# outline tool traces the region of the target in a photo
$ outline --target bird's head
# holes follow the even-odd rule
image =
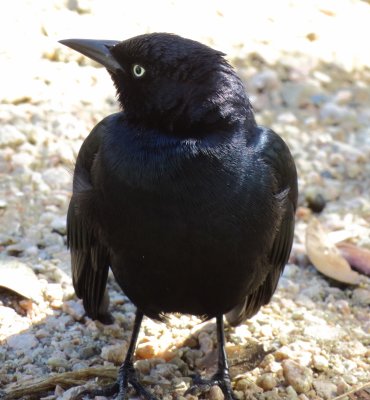
[[[253,114],[242,84],[233,69],[224,58],[224,54],[198,42],[167,33],[154,33],[139,36],[123,41],[76,39],[62,40],[61,43],[83,54],[105,66],[109,72],[116,87],[118,99],[125,112],[127,119],[138,124],[143,124],[147,127],[160,129],[173,134],[206,133],[213,129],[224,130],[236,124],[254,123]]]

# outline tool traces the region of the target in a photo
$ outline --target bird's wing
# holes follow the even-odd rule
[[[73,283],[77,296],[82,299],[87,315],[93,319],[97,319],[104,323],[112,323],[112,318],[107,310],[109,302],[106,286],[110,262],[109,252],[100,239],[98,226],[96,221],[97,215],[95,208],[98,188],[94,186],[92,172],[97,155],[110,118],[108,116],[96,126],[85,140],[78,155],[75,168],[73,182],[73,193],[68,210],[67,221],[67,244],[71,253],[71,259]]]
[[[258,151],[261,158],[270,168],[275,177],[277,190],[274,194],[280,204],[281,210],[281,221],[268,257],[270,265],[270,271],[267,275],[263,283],[259,286],[257,290],[245,298],[245,301],[237,306],[227,314],[227,319],[231,325],[237,325],[247,318],[251,317],[257,313],[260,307],[268,303],[276,289],[280,277],[289,258],[294,235],[295,213],[298,193],[297,184],[297,175],[294,161],[288,148],[284,141],[273,131],[259,127],[261,137]]]

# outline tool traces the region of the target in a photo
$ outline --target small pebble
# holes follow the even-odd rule
[[[329,400],[333,398],[337,395],[337,386],[333,383],[331,381],[325,380],[316,380],[313,382],[313,386],[317,394],[317,395],[326,400]]]
[[[336,300],[335,305],[335,306],[339,312],[343,314],[345,316],[349,316],[351,313],[351,308],[348,301],[344,300]]]
[[[70,315],[73,319],[77,321],[81,321],[85,314],[85,310],[81,302],[71,300],[64,302],[62,308],[63,311]]]
[[[290,385],[294,388],[297,393],[305,393],[311,388],[313,379],[312,375],[312,371],[308,368],[304,367],[292,360],[287,359],[282,362],[283,373],[286,383]]]
[[[55,388],[54,392],[57,397],[62,396],[63,396],[64,392],[65,392],[63,388],[59,385],[57,384]]]
[[[223,393],[219,386],[215,385],[213,386],[212,386],[208,393],[208,394],[207,398],[210,400],[224,400],[224,398],[225,398]]]
[[[337,393],[338,395],[342,395],[348,392],[350,389],[351,388],[349,384],[341,377],[338,378],[337,389]]]
[[[298,399],[298,395],[296,391],[293,386],[288,386],[286,389],[286,393],[288,397],[286,397],[290,400],[293,400]]]
[[[76,386],[72,387],[64,392],[62,397],[58,398],[58,400],[74,400],[80,397],[78,396],[85,390],[90,388],[88,387],[92,385],[87,385],[85,386]]]
[[[57,283],[49,283],[46,288],[46,295],[49,300],[55,300],[60,302],[62,301],[64,296],[64,292],[62,287],[61,284]]]
[[[200,348],[200,350],[202,350],[204,354],[207,354],[211,352],[213,348],[213,341],[209,335],[209,334],[205,332],[201,332],[198,337],[199,344]]]
[[[10,125],[6,124],[8,125],[2,125],[1,133],[0,138],[0,148],[8,146],[13,148],[18,146],[25,142],[26,138],[25,137],[15,126]]]
[[[308,207],[315,213],[321,213],[325,207],[326,205],[326,201],[324,197],[321,193],[317,193],[313,195],[306,195],[306,199]]]
[[[0,199],[0,209],[5,209],[7,206],[7,201],[4,199]]]
[[[266,391],[273,389],[277,384],[277,380],[276,379],[272,373],[265,373],[258,378],[256,384]]]
[[[125,358],[127,350],[127,343],[125,342],[121,342],[123,343],[112,345],[104,346],[101,351],[101,357],[106,360],[115,364],[116,365],[121,365],[123,362]]]
[[[328,123],[333,124],[338,124],[354,118],[354,114],[352,110],[347,107],[341,106],[334,103],[328,102],[322,107],[320,111],[320,115],[321,119]]]
[[[350,374],[347,374],[343,375],[343,377],[344,381],[351,385],[354,385],[358,383],[358,378],[354,375]]]
[[[158,351],[158,346],[154,343],[141,343],[137,346],[136,351],[136,357],[139,359],[149,359],[154,358]]]
[[[317,93],[318,88],[308,83],[287,82],[287,83],[283,85],[281,93],[284,101],[289,109],[296,107],[304,107],[311,103],[311,97]]]
[[[279,86],[280,84],[278,74],[273,70],[270,69],[263,71],[254,75],[250,81],[248,87],[256,91],[263,91],[268,90],[266,91],[276,90]]]
[[[198,400],[198,396],[193,395],[189,394],[188,393],[185,397],[186,400]]]
[[[57,357],[50,357],[46,362],[49,366],[54,368],[58,368],[63,367],[61,368],[66,368],[68,367],[68,363],[66,359],[65,358]]]
[[[370,305],[370,290],[366,289],[358,288],[353,291],[352,298],[354,304],[359,305]]]
[[[78,362],[74,364],[71,369],[73,370],[71,371],[76,371],[84,369],[88,367],[88,365],[86,363],[82,362]]]
[[[28,333],[21,333],[23,334],[19,334],[11,336],[7,339],[7,345],[14,350],[21,350],[25,352],[36,347],[39,343],[37,339],[34,334]]]
[[[66,233],[66,217],[64,216],[56,216],[52,221],[50,225],[51,229],[56,232],[62,235],[65,235]]]
[[[150,372],[151,368],[151,364],[149,360],[144,359],[142,360],[137,360],[135,363],[135,368],[143,374],[147,374]]]
[[[81,359],[86,360],[100,353],[101,353],[101,351],[97,345],[93,344],[89,345],[86,345],[88,346],[81,348],[79,352],[79,357],[80,355]]]
[[[312,358],[312,363],[314,368],[319,371],[324,371],[328,369],[328,361],[324,356],[320,355],[314,355]]]

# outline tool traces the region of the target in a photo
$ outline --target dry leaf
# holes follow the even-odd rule
[[[19,294],[38,303],[42,295],[40,282],[32,269],[26,264],[14,258],[6,258],[0,259],[0,286],[11,290]]]
[[[349,284],[359,284],[361,280],[361,275],[352,270],[348,262],[343,258],[338,249],[330,240],[327,233],[316,218],[312,218],[307,227],[306,234],[306,246],[307,254],[314,266],[323,274],[337,281]]]
[[[337,245],[341,254],[347,261],[351,266],[354,269],[365,275],[370,276],[370,251],[366,249],[360,248],[352,244],[343,242]]]

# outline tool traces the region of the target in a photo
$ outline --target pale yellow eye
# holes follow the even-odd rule
[[[134,76],[134,77],[139,78],[143,77],[146,71],[145,70],[142,66],[138,64],[134,64],[132,68],[132,72]]]

